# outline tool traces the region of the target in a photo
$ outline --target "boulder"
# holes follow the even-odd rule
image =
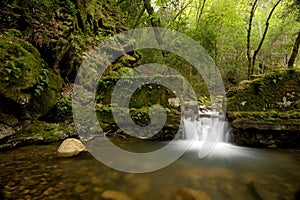
[[[22,119],[30,117],[39,117],[49,111],[55,104],[62,88],[63,80],[59,75],[55,74],[53,70],[49,68],[42,58],[37,49],[32,45],[24,40],[14,36],[10,33],[5,33],[0,39],[0,46],[1,50],[0,57],[0,76],[4,78],[0,78],[0,111],[4,111],[5,113]],[[18,120],[6,116],[5,119],[6,119],[5,124],[8,124],[14,127]]]
[[[83,152],[86,152],[87,150],[80,140],[74,138],[70,138],[65,140],[64,140],[62,144],[60,146],[57,151],[58,151],[58,156],[61,157],[70,157],[75,156]]]

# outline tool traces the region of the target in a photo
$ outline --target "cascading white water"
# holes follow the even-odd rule
[[[220,146],[220,144],[228,143],[230,140],[230,131],[228,123],[224,119],[224,117],[219,117],[219,112],[215,111],[207,111],[201,112],[199,110],[198,116],[192,118],[188,118],[184,119],[184,140],[194,140],[194,146],[196,145],[197,148],[199,148],[199,157],[202,158],[206,156],[214,150],[217,145]]]
[[[222,142],[229,142],[230,140],[229,128],[228,124],[224,119],[219,116],[219,112],[213,111],[204,111],[206,112],[201,112],[197,117],[184,119],[184,139],[189,140],[213,141]]]

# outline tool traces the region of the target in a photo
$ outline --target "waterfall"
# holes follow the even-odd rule
[[[202,158],[209,154],[215,147],[219,143],[228,143],[230,140],[230,131],[228,123],[223,116],[220,116],[220,113],[216,111],[199,111],[197,116],[186,118],[184,119],[184,123],[183,138],[186,140],[194,140],[197,144],[199,148],[199,157]]]

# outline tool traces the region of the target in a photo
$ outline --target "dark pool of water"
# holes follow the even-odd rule
[[[275,199],[282,200],[289,200],[296,199],[295,195],[300,190],[300,150],[253,149],[228,145],[217,146],[215,153],[203,159],[197,158],[197,146],[192,148],[178,160],[167,167],[154,172],[142,174],[134,174],[122,172],[109,168],[98,161],[89,154],[71,158],[59,158],[56,153],[59,143],[50,145],[22,147],[14,150],[0,153],[0,187],[6,199],[75,199],[92,200],[102,199],[125,200],[154,200],[158,199],[175,200],[204,200],[208,199],[221,200],[258,200],[262,199],[269,200]],[[135,148],[143,148],[140,144]],[[145,146],[152,146],[149,142]],[[133,145],[127,142],[123,146],[127,144]]]

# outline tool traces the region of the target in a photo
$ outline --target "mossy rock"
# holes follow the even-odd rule
[[[59,98],[60,97],[64,82],[62,78],[58,75],[51,69],[49,69],[48,77],[49,81],[47,87],[44,92],[43,90],[40,96],[35,97],[28,108],[28,110],[34,118],[35,117],[39,117],[48,113],[51,108],[56,104]]]
[[[243,81],[236,87],[231,88],[227,93],[227,111],[261,111],[274,110],[281,111],[292,110],[297,108],[300,97],[300,67],[292,69],[286,70],[276,70],[276,71],[259,78],[257,78],[251,81]]]
[[[227,94],[227,116],[232,125],[232,131],[235,142],[242,145],[270,147],[299,147],[300,116],[299,104],[300,96],[300,67],[292,69],[284,70],[279,70],[255,79],[251,81],[244,81],[236,87],[229,90]]]
[[[1,75],[0,86],[0,93],[5,97],[20,105],[23,105],[28,103],[32,97],[32,94],[35,87],[39,82],[40,70],[44,65],[43,61],[40,56],[37,50],[31,45],[23,40],[15,37],[9,36],[2,36],[0,39],[0,46],[1,50],[0,57],[0,71]]]
[[[170,109],[166,108],[165,111],[167,115],[166,122],[162,130],[157,133],[153,133],[150,129],[145,133],[140,133],[138,134],[145,134],[139,136],[152,140],[166,140],[173,139],[177,133],[179,129],[181,118],[180,112],[176,109]],[[119,119],[118,124],[122,124],[122,126],[126,127],[132,130],[139,131],[135,127],[131,127],[128,123],[128,118],[123,118],[125,112],[130,113],[130,116],[133,122],[139,126],[142,127],[149,125],[150,123],[155,126],[160,124],[160,121],[151,120],[149,116],[149,107],[135,108],[127,109],[119,107],[117,113],[119,115]],[[112,133],[120,136],[124,136],[125,138],[132,137],[125,132],[119,128],[115,121],[112,112],[111,106],[101,105],[96,106],[98,120],[101,127],[103,131],[109,135]]]
[[[75,128],[71,126],[67,126],[55,123],[47,123],[40,121],[36,120],[34,123],[24,124],[23,125],[23,129],[22,129],[10,136],[2,139],[0,139],[0,151],[1,151],[21,146],[25,145],[38,144],[45,144],[55,142],[66,139],[67,138],[73,137],[74,138],[78,138],[78,136],[75,132]]]
[[[23,112],[13,113],[16,117],[20,118],[20,114],[26,115],[25,113],[27,112],[34,117],[38,117],[47,112],[56,102],[56,100],[60,94],[63,82],[59,75],[56,75],[52,69],[47,68],[47,64],[44,62],[36,48],[27,42],[21,39],[11,35],[3,35],[0,39],[0,46],[1,50],[0,57],[0,71],[1,75],[0,86],[0,94],[5,98],[0,98],[5,101],[4,104],[11,102],[19,108]],[[7,110],[14,110],[15,108]]]

